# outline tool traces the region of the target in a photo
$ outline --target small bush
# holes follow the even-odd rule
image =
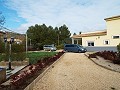
[[[15,53],[24,52],[25,50],[25,49],[24,45],[20,44],[12,44],[12,52]]]
[[[1,42],[0,43],[0,53],[4,53],[5,51],[5,44]]]
[[[118,46],[117,44],[117,49],[119,53],[120,51],[120,42]]]
[[[25,59],[26,54],[23,52],[25,52],[25,48],[24,45],[20,44],[13,43],[11,46],[11,56],[10,53],[9,49],[10,51],[10,46],[9,45],[11,44],[7,43],[6,42],[6,47],[5,49],[5,44],[3,43],[1,44],[0,45],[3,47],[1,48],[0,46],[0,52],[1,50],[0,54],[1,53],[0,57],[0,61],[5,60],[3,61],[8,61],[10,57],[11,59],[11,61],[21,61]]]
[[[58,44],[57,49],[63,49],[64,47],[64,45],[62,44],[60,45],[59,46]]]
[[[120,60],[113,60],[113,63],[116,64],[120,64]]]
[[[97,58],[95,53],[93,54],[89,54],[88,58]]]
[[[115,64],[120,64],[120,52],[118,53],[119,52],[107,51],[100,51],[102,52],[97,52],[93,54],[90,54],[88,58],[96,58],[96,56],[98,56],[102,57],[106,60],[110,60]],[[119,49],[119,46],[118,47]]]
[[[117,44],[118,55],[119,61],[120,59],[120,42],[118,46]]]

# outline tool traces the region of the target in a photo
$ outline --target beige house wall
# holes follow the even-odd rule
[[[92,42],[94,42],[94,46],[110,46],[110,44],[107,45],[105,44],[104,43],[105,40],[109,40],[110,41],[109,37],[105,36],[93,36],[91,37],[83,37],[82,40],[82,45],[84,46],[88,46],[88,42],[94,41]]]
[[[77,35],[72,37],[72,43],[74,43],[74,39],[78,38],[76,39],[82,38],[82,45],[89,48],[90,47],[94,47],[95,46],[96,47],[102,47],[106,49],[106,47],[110,49],[112,47],[115,47],[120,43],[120,16],[115,16],[113,17],[107,18],[105,19],[107,28],[107,32],[106,33],[103,31],[95,32],[97,31],[93,32],[83,33],[81,35]],[[89,43],[89,47],[88,45],[88,42],[92,42],[94,42],[94,46],[93,46],[91,45],[93,44]],[[113,38],[113,36],[118,36],[119,38]],[[114,48],[111,49],[112,50]]]
[[[107,36],[109,37],[110,41],[110,46],[115,46],[119,44],[120,42],[120,38],[116,39],[113,39],[113,36],[117,36],[115,35],[120,36],[120,18],[116,20],[114,20],[106,21],[107,29]]]
[[[82,37],[82,45],[84,46],[88,46],[88,43],[86,42],[93,41],[94,42],[94,46],[117,46],[120,42],[120,38],[115,39],[114,40],[113,36],[119,36],[120,37],[120,18],[114,18],[116,19],[112,18],[114,19],[108,19],[106,20],[107,30],[107,35],[103,36],[96,36],[86,37]],[[105,42],[106,41],[110,42],[109,43],[109,44],[106,45]]]

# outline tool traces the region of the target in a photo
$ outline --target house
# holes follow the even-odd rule
[[[87,48],[88,51],[105,51],[103,50],[117,51],[117,47],[116,47],[120,42],[120,16],[112,16],[114,17],[105,18],[104,20],[106,21],[107,29],[105,30],[92,32],[84,33],[78,35],[74,35],[70,38],[72,38],[72,42],[74,45],[74,41],[77,40],[77,45],[80,38],[81,40],[82,38],[82,45]]]
[[[23,34],[13,33],[5,31],[6,32],[0,31],[0,40],[4,42],[5,38],[6,39],[8,43],[11,39],[12,38],[14,38],[14,42],[18,44],[24,43],[25,41],[25,35]]]

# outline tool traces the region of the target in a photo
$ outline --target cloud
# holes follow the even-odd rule
[[[65,24],[68,26],[71,32],[72,33],[77,32],[75,33],[83,32],[99,30],[107,28],[106,27],[105,23],[104,18],[112,16],[117,15],[120,13],[120,1],[118,0],[109,0],[111,1],[105,0],[7,0],[7,1],[6,5],[10,8],[16,11],[17,11],[18,16],[24,19],[28,23],[23,23],[18,29],[18,30],[22,30],[22,32],[25,32],[27,30],[28,26],[36,24],[41,24],[46,23],[44,24],[54,26],[59,26]]]

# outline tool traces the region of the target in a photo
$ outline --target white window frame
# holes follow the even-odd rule
[[[90,47],[92,47],[88,45],[88,43],[92,42],[91,43],[93,42],[94,44],[94,46],[91,46],[94,47],[95,45],[95,43],[94,41],[88,41],[86,43],[88,47]]]
[[[113,34],[112,39],[120,39],[120,36],[120,35],[114,35]],[[119,38],[114,38],[114,36],[118,36]]]
[[[104,40],[103,44],[104,42],[104,45],[110,45],[110,40]],[[108,41],[108,44],[106,44],[106,41]]]

